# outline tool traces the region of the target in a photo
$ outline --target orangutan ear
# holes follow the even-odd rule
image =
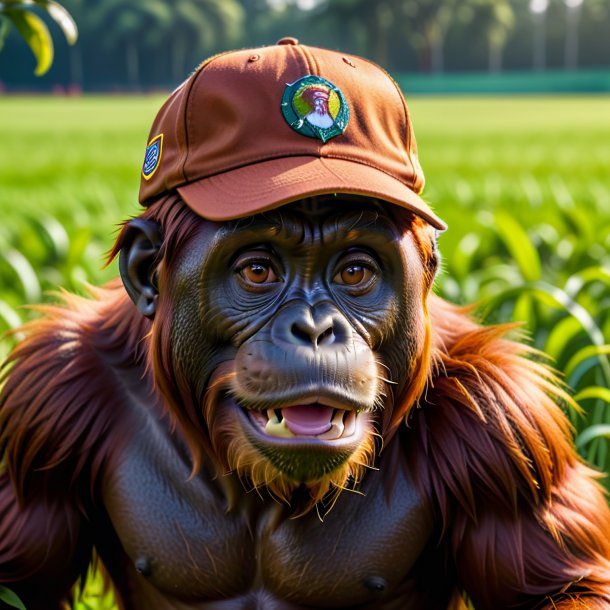
[[[435,231],[434,236],[432,240],[432,255],[430,264],[432,268],[433,276],[436,277],[440,269],[442,264],[442,260],[440,252],[438,246],[438,238],[441,233],[440,231]]]
[[[138,219],[134,219],[127,224],[124,230],[119,258],[119,268],[121,277],[126,290],[132,300],[143,315],[152,319],[155,315],[158,295],[158,288],[156,278],[157,268],[159,261],[159,253],[162,242],[162,235],[159,226],[156,222]]]

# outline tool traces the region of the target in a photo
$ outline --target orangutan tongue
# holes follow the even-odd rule
[[[331,427],[331,419],[334,409],[330,407],[318,404],[313,404],[309,405],[301,405],[289,407],[282,409],[282,414],[290,431],[296,435],[316,436],[328,431]]]

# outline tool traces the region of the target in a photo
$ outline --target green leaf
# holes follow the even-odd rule
[[[36,5],[43,7],[53,19],[61,28],[65,36],[67,41],[70,45],[74,45],[76,43],[78,36],[78,30],[75,21],[67,10],[60,4],[51,0],[35,0]]]
[[[599,386],[590,386],[579,392],[573,398],[578,402],[588,399],[597,399],[603,401],[609,405],[610,405],[610,389],[605,387]]]
[[[13,608],[17,608],[20,610],[27,610],[24,604],[14,592],[9,589],[5,587],[0,585],[0,600],[1,600]]]
[[[608,361],[608,355],[610,355],[610,345],[590,345],[581,349],[570,359],[565,368],[565,374],[568,379],[571,386],[576,387],[578,382],[587,371],[595,365],[599,364],[607,377]]]
[[[91,240],[91,232],[89,228],[85,227],[78,230],[72,236],[69,245],[69,250],[66,263],[66,268],[69,270],[79,265],[85,258],[85,251]]]
[[[610,425],[606,424],[599,424],[587,428],[576,438],[575,442],[578,449],[581,449],[592,441],[598,439],[605,438],[610,439]]]
[[[539,281],[509,288],[502,292],[495,295],[484,302],[486,312],[488,312],[507,300],[516,298],[524,292],[528,292],[538,301],[551,307],[563,309],[579,321],[593,343],[597,345],[604,345],[604,336],[589,312],[571,298],[564,290],[543,281]]]
[[[69,249],[69,238],[65,229],[57,219],[49,215],[44,214],[40,214],[35,218],[30,218],[30,224],[35,227],[43,241],[46,251],[51,250],[54,257],[60,259],[66,257]]]
[[[20,10],[6,9],[5,14],[15,25],[31,49],[37,61],[37,65],[34,74],[37,76],[43,76],[49,69],[53,60],[53,43],[50,34],[46,25],[38,16],[31,12],[26,10]]]
[[[541,269],[540,258],[527,233],[517,221],[510,214],[503,212],[499,212],[494,215],[495,228],[496,232],[503,242],[517,265],[523,277],[528,281],[535,281],[540,279],[541,275]]]
[[[38,302],[41,297],[41,288],[37,276],[28,259],[15,249],[9,249],[0,255],[0,260],[4,260],[13,271],[23,287],[23,294],[27,302]]]
[[[578,238],[579,243],[586,246],[595,241],[595,230],[593,216],[589,214],[583,209],[576,207],[569,207],[563,210],[564,215],[572,231]]]
[[[0,300],[0,318],[5,324],[7,328],[12,329],[16,328],[21,326],[22,322],[20,317],[11,306],[3,300]]]
[[[475,255],[481,244],[481,238],[475,233],[467,233],[459,242],[452,255],[451,265],[454,272],[460,278],[466,277],[470,272],[473,266],[472,263]]]
[[[570,296],[574,298],[589,284],[594,282],[598,282],[610,288],[610,270],[600,266],[593,266],[582,270],[570,276],[565,285],[565,290]]]
[[[569,345],[579,334],[583,332],[583,327],[579,319],[571,316],[567,316],[558,322],[552,329],[549,334],[544,350],[547,353],[558,363],[565,350]]]
[[[513,321],[531,323],[534,315],[533,308],[533,303],[531,295],[527,292],[523,292],[517,298],[513,312]]]
[[[11,23],[8,18],[0,14],[0,52],[4,45],[7,36],[10,31]]]

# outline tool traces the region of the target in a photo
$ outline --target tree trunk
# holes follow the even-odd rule
[[[502,45],[496,44],[490,41],[488,51],[488,67],[489,71],[493,73],[497,73],[502,71],[503,47]]]
[[[579,39],[579,25],[581,10],[581,4],[574,6],[566,5],[566,33],[564,55],[564,64],[566,69],[578,69]]]
[[[374,53],[376,62],[383,66],[388,64],[388,56],[389,58],[388,46],[389,30],[392,24],[392,13],[389,7],[382,3],[375,9],[375,49]]]
[[[78,42],[77,44],[69,49],[69,81],[70,79],[69,87],[82,90],[83,86],[83,66],[81,46]]]
[[[432,49],[432,53],[431,57],[432,63],[432,71],[436,73],[442,73],[444,70],[444,36],[441,35],[431,45]]]
[[[187,45],[187,41],[184,35],[178,35],[173,37],[171,64],[171,76],[174,83],[178,83],[185,78],[185,72],[184,68],[186,61]]]
[[[430,73],[432,66],[432,54],[430,48],[427,43],[422,44],[417,47],[417,54],[418,58],[419,70],[421,72]]]
[[[543,71],[546,67],[546,11],[535,15],[534,16],[535,20],[534,27],[533,56],[533,68],[537,71]]]
[[[135,38],[129,38],[127,42],[126,51],[126,58],[127,74],[129,87],[133,90],[139,89],[139,58],[137,44]]]

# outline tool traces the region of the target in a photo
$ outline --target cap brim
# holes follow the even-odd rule
[[[376,198],[390,202],[411,211],[421,217],[438,230],[443,231],[447,228],[446,224],[436,216],[422,198],[400,181],[373,167],[343,159],[314,157],[292,156],[263,161],[218,174],[177,187],[178,192],[183,199],[196,213],[209,220],[220,221],[235,219],[266,211],[303,198],[318,195],[338,193]]]

